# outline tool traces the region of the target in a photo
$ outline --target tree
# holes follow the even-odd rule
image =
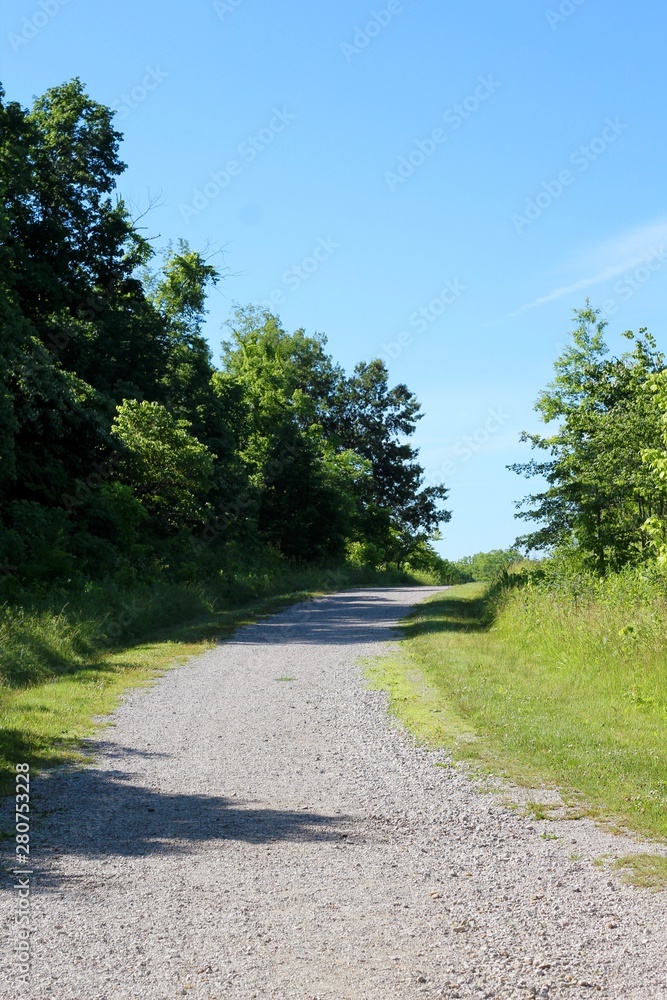
[[[353,544],[375,564],[417,552],[422,562],[432,557],[424,541],[449,514],[436,505],[447,494],[443,487],[423,489],[423,471],[408,440],[420,419],[419,404],[404,385],[388,388],[386,368],[378,361],[358,366],[350,380],[328,354],[324,335],[285,331],[277,317],[259,309],[238,310],[217,371],[204,332],[207,294],[222,276],[210,260],[183,241],[168,247],[159,267],[149,272],[153,250],[137,229],[115,187],[123,168],[112,110],[90,98],[78,78],[48,90],[28,111],[0,94],[0,567],[11,564],[19,587],[119,573],[125,578],[159,565],[197,575],[193,552],[212,570],[220,570],[229,549],[266,553],[268,548],[299,560],[343,557]]]
[[[441,523],[447,522],[451,515],[438,507],[438,502],[446,499],[448,491],[443,485],[423,487],[424,469],[416,460],[418,453],[408,442],[422,416],[417,399],[403,383],[389,389],[387,367],[380,359],[356,365],[353,376],[340,384],[327,424],[332,434],[338,437],[343,448],[351,449],[369,462],[372,475],[372,486],[367,501],[369,509],[369,531],[380,529],[375,541],[386,548],[391,558],[401,562],[406,558],[413,544],[431,536]],[[388,517],[382,518],[381,511],[387,511]]]
[[[456,562],[456,567],[474,581],[493,581],[505,571],[514,563],[522,557],[517,549],[502,550],[498,549],[485,552],[480,552],[470,556],[464,557]]]
[[[27,117],[31,179],[30,198],[12,206],[15,226],[9,234],[16,251],[16,286],[24,314],[40,329],[45,318],[65,311],[75,316],[89,305],[89,297],[100,290],[108,291],[132,276],[136,268],[145,262],[151,251],[135,229],[122,201],[111,198],[117,179],[125,168],[117,154],[122,135],[112,127],[113,110],[88,98],[78,78],[48,90],[34,105]]]
[[[511,465],[512,470],[527,477],[544,476],[548,486],[543,492],[528,496],[518,504],[520,518],[541,522],[539,529],[517,540],[517,544],[533,549],[575,547],[590,567],[601,574],[647,556],[649,539],[644,526],[647,519],[664,506],[640,453],[657,441],[660,431],[660,420],[655,398],[646,389],[653,374],[663,369],[664,361],[649,333],[642,329],[637,337],[629,331],[624,334],[635,346],[620,357],[609,358],[604,337],[605,323],[589,304],[574,313],[578,324],[572,333],[572,341],[555,364],[556,376],[539,397],[535,407],[544,423],[561,421],[552,436],[523,433],[521,439],[551,456],[546,460]]]
[[[214,458],[207,448],[191,434],[189,422],[174,418],[162,404],[127,400],[119,406],[112,428],[112,433],[122,447],[121,480],[131,487],[150,517],[154,532],[158,535],[165,531],[173,533],[204,523],[211,512],[205,500],[212,487]]]
[[[202,332],[206,311],[205,303],[208,287],[218,284],[220,275],[216,268],[206,262],[200,253],[191,250],[186,241],[179,241],[178,251],[168,248],[160,275],[151,284],[151,301],[161,319],[166,336],[166,364],[163,379],[166,400],[172,412],[192,423],[196,433],[203,439],[215,432],[212,423],[213,392],[211,381],[214,372],[210,347]]]
[[[238,310],[233,323],[231,339],[223,344],[223,369],[225,377],[237,381],[243,388],[245,419],[239,450],[247,469],[255,501],[254,510],[258,531],[264,540],[288,556],[301,559],[341,554],[353,527],[358,501],[353,486],[360,472],[348,458],[339,458],[327,439],[322,422],[327,416],[334,387],[341,374],[324,350],[325,337],[308,337],[302,329],[288,335],[277,318],[264,310]]]
[[[663,371],[651,377],[646,388],[649,401],[657,408],[659,416],[659,442],[657,446],[649,447],[642,450],[641,457],[651,483],[652,490],[658,499],[653,506],[653,510],[646,519],[643,528],[648,537],[651,549],[655,555],[659,566],[664,569],[667,565],[667,372]]]

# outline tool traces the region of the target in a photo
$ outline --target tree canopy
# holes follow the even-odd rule
[[[546,489],[521,500],[519,518],[538,522],[538,528],[517,541],[528,549],[568,549],[579,554],[585,565],[601,574],[653,557],[652,536],[648,526],[661,522],[667,508],[658,470],[664,430],[663,356],[657,349],[654,338],[644,329],[624,334],[633,347],[619,357],[610,357],[604,334],[606,324],[589,304],[575,313],[576,326],[571,335],[571,341],[555,364],[555,378],[538,397],[535,408],[545,424],[557,423],[551,435],[523,433],[522,439],[547,456],[510,467],[526,477],[540,476],[546,480]]]
[[[223,570],[231,550],[267,551],[296,561],[339,559],[354,551],[375,565],[430,558],[424,546],[450,514],[441,508],[447,489],[423,486],[424,473],[410,439],[422,414],[417,400],[405,385],[390,386],[386,366],[378,359],[359,363],[350,377],[331,359],[325,335],[285,331],[278,317],[253,306],[236,311],[217,366],[204,333],[207,294],[223,277],[213,262],[181,240],[158,253],[140,234],[115,186],[125,167],[111,109],[91,99],[78,79],[47,90],[28,110],[0,95],[0,491],[0,588],[9,597],[18,588],[115,574],[169,572],[184,575]]]

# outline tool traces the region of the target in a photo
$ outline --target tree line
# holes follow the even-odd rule
[[[0,93],[0,321],[0,594],[11,597],[25,590],[108,577],[123,581],[160,572],[187,579],[252,555],[311,562],[351,557],[372,567],[438,560],[427,541],[451,515],[440,506],[448,494],[444,486],[423,486],[424,473],[410,440],[422,415],[417,398],[404,384],[391,386],[382,360],[361,361],[348,376],[327,352],[325,335],[285,331],[276,315],[254,307],[236,310],[217,366],[203,332],[207,294],[223,277],[210,258],[181,241],[158,255],[115,188],[125,167],[118,155],[122,136],[114,127],[112,110],[91,99],[77,79],[47,90],[28,110]]]

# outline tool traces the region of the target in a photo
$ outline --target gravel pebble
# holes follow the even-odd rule
[[[504,803],[537,797],[490,781],[485,788],[464,768],[449,765],[446,752],[422,749],[387,716],[385,696],[365,690],[361,663],[386,651],[397,621],[435,588],[348,591],[300,604],[238,632],[229,641],[167,673],[149,689],[131,692],[91,745],[93,763],[84,769],[60,769],[32,781],[32,968],[29,986],[17,988],[13,953],[16,897],[6,876],[0,902],[5,956],[0,976],[0,996],[58,1000],[172,1000],[176,997],[301,1000],[402,1000],[406,998],[616,998],[624,1000],[667,999],[667,897],[631,888],[591,861],[604,855],[664,849],[607,833],[586,820],[539,821],[524,818]],[[3,803],[3,829],[14,818]]]

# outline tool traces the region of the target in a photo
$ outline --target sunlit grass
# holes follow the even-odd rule
[[[667,603],[660,583],[616,579],[588,594],[550,594],[536,587],[506,593],[492,621],[483,585],[460,586],[425,604],[408,620],[402,657],[374,668],[374,679],[389,690],[393,710],[420,736],[432,744],[449,746],[457,757],[474,759],[522,784],[552,784],[563,788],[571,803],[584,801],[592,815],[611,816],[624,825],[653,836],[667,837],[667,652],[663,648]]]
[[[647,888],[657,891],[667,889],[667,857],[645,853],[631,855],[620,859],[615,863],[615,867],[623,871],[625,881],[638,887]]]

